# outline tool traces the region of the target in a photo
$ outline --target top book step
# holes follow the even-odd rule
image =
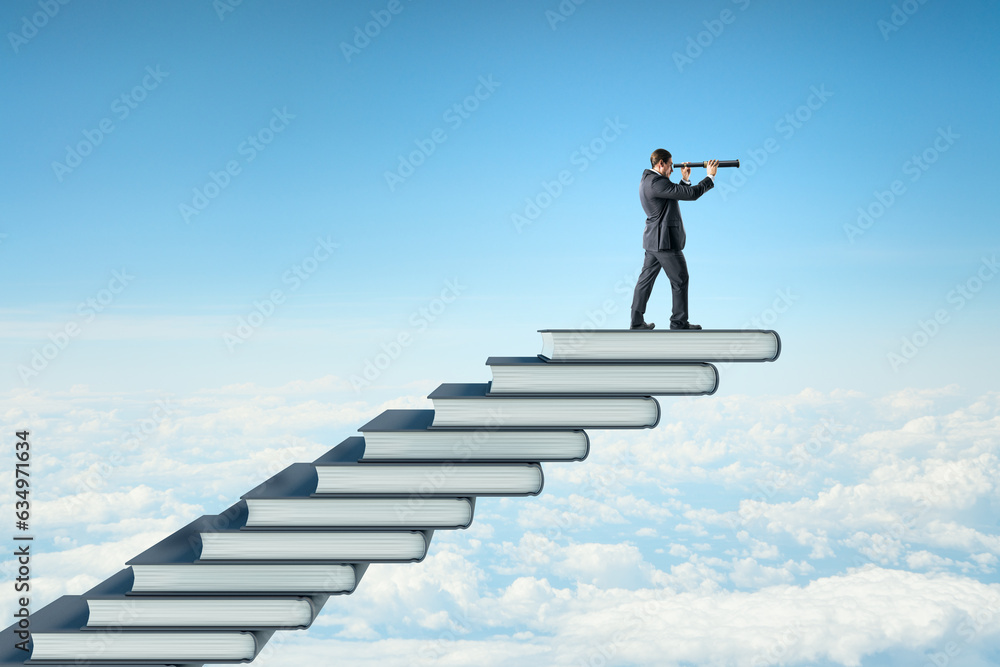
[[[543,349],[540,356],[551,361],[648,361],[759,362],[776,360],[780,352],[780,339],[774,330],[585,330],[547,329],[539,331],[543,340]]]

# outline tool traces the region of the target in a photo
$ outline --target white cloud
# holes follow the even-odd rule
[[[763,565],[753,558],[744,558],[735,562],[733,569],[729,576],[730,579],[737,587],[755,589],[782,583],[790,583],[794,582],[794,576],[788,569]]]
[[[277,664],[321,664],[334,648],[356,664],[424,664],[575,664],[593,659],[612,664],[761,664],[862,663],[869,655],[942,650],[947,641],[959,642],[965,660],[978,661],[982,642],[997,640],[1000,623],[980,621],[975,640],[965,643],[962,627],[984,611],[1000,614],[1000,592],[992,580],[1000,555],[995,509],[1000,471],[1000,392],[968,399],[954,387],[873,397],[854,392],[803,391],[793,396],[692,398],[666,402],[660,427],[651,431],[591,433],[592,453],[585,463],[545,464],[546,490],[539,498],[480,499],[471,530],[436,532],[429,557],[422,564],[372,565],[355,595],[333,598],[311,632],[276,634],[282,650],[264,658]],[[151,422],[156,394],[114,395],[79,386],[65,392],[9,391],[0,429],[30,421],[37,439],[34,507],[46,539],[38,556],[37,601],[91,587],[145,548],[200,513],[219,512],[256,484],[294,461],[310,461],[385,408],[428,406],[420,396],[404,396],[375,406],[358,399],[330,400],[343,381],[332,376],[271,387],[243,383],[172,399],[170,414]],[[135,447],[125,446],[140,427]]]
[[[126,490],[103,493],[89,491],[46,500],[38,500],[33,503],[33,510],[40,530],[47,533],[62,528],[83,526],[89,531],[112,530],[112,527],[131,519],[149,522],[149,514],[158,511],[172,517],[179,517],[189,521],[204,513],[201,506],[180,501],[173,490],[155,490],[144,484]],[[13,503],[4,503],[0,508],[0,513],[11,516],[14,511]],[[136,533],[134,528],[127,528],[127,536]]]
[[[564,572],[580,582],[604,588],[636,588],[649,583],[653,577],[653,567],[646,562],[640,550],[630,543],[611,544],[587,543],[569,545],[560,551],[561,559],[554,567],[555,572]]]
[[[511,632],[474,639],[445,629],[419,641],[407,642],[408,651],[397,651],[399,640],[383,639],[364,644],[368,651],[378,653],[386,667],[410,664],[479,664],[503,664],[496,651],[509,661],[527,665],[630,664],[676,665],[681,664],[749,666],[775,664],[808,664],[823,660],[845,665],[861,665],[867,656],[899,646],[918,653],[940,650],[951,641],[962,645],[969,657],[979,649],[966,639],[971,628],[977,628],[974,640],[988,642],[1000,640],[1000,587],[948,575],[926,575],[869,566],[840,575],[816,579],[804,586],[773,584],[748,593],[717,588],[675,592],[668,588],[603,588],[582,584],[572,588],[556,588],[545,579],[519,577],[495,596],[474,600],[472,613],[505,627],[528,627],[532,634]],[[341,646],[351,657],[363,645],[318,642],[297,650],[267,665],[291,665],[293,659],[320,663],[332,646]],[[752,562],[739,571],[755,571]]]

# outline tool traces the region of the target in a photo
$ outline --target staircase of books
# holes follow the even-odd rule
[[[443,384],[430,395],[434,410],[388,410],[360,428],[363,435],[349,438],[312,463],[296,463],[256,487],[220,514],[201,517],[131,560],[124,569],[81,596],[64,596],[0,632],[0,665],[172,665],[186,667],[253,660],[275,631],[307,629],[331,595],[354,593],[369,563],[420,562],[427,554],[433,532],[469,527],[478,496],[533,496],[543,490],[542,462],[583,461],[591,443],[584,429],[655,428],[660,418],[657,395],[710,395],[718,388],[717,362],[774,361],[780,353],[780,340],[774,331],[746,330],[665,331],[543,330],[543,353],[536,357],[490,357],[491,384]]]

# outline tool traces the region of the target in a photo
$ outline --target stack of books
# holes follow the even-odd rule
[[[30,617],[30,635],[16,623],[0,633],[0,665],[159,665],[179,667],[252,661],[275,630],[308,629],[330,596],[353,593],[370,563],[423,561],[435,530],[466,529],[472,522],[477,496],[536,496],[543,488],[542,462],[583,461],[591,445],[585,429],[654,428],[660,420],[659,395],[712,395],[720,381],[714,362],[776,360],[781,344],[774,331],[607,331],[542,330],[543,352],[535,357],[490,357],[491,383],[443,384],[430,394],[434,410],[387,410],[314,462],[293,464],[246,494],[221,514],[201,517],[132,559],[126,568],[83,595],[63,596]]]

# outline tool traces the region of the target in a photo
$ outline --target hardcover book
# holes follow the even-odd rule
[[[273,631],[205,631],[147,630],[87,628],[89,607],[85,596],[64,596],[32,615],[31,626],[31,664],[46,664],[38,661],[64,661],[68,664],[77,665],[87,662],[101,664],[117,661],[124,664],[130,661],[150,662],[157,661],[174,664],[186,661],[195,663],[214,662],[229,663],[248,662],[255,657],[271,635]]]
[[[490,394],[522,394],[543,393],[566,394],[703,395],[714,393],[718,386],[718,371],[709,363],[643,362],[553,362],[537,357],[490,357],[487,362],[491,369],[493,379],[490,388]]]
[[[87,627],[143,627],[281,629],[305,628],[310,626],[326,600],[326,596],[253,598],[242,597],[226,598],[187,597],[183,598],[121,596],[114,598],[98,598],[85,595],[88,607]]]
[[[297,463],[290,466],[242,497],[247,506],[246,528],[314,528],[318,529],[341,528],[406,528],[410,529],[465,528],[471,524],[474,508],[474,498],[462,497],[408,498],[396,495],[386,497],[370,496],[358,498],[323,498],[315,495],[319,482],[316,464]],[[321,457],[320,462],[330,458]]]
[[[549,329],[541,331],[543,348],[540,356],[553,361],[598,360],[675,361],[728,362],[735,361],[774,361],[780,353],[780,340],[776,332],[767,330],[578,330]]]
[[[248,561],[263,560],[299,560],[390,562],[421,561],[426,554],[430,538],[429,531],[342,531],[303,532],[271,531],[264,532],[246,531],[206,532],[201,534],[202,547],[200,556],[202,560]]]
[[[359,429],[364,435],[365,444],[363,461],[505,461],[577,461],[585,459],[589,451],[589,438],[583,429],[557,429],[503,428],[490,424],[474,429],[432,428],[435,412],[431,410],[387,410]]]
[[[319,480],[316,490],[317,494],[383,495],[392,494],[422,498],[435,496],[474,495],[533,495],[541,492],[543,481],[541,466],[534,463],[513,464],[455,463],[446,462],[437,464],[364,463],[353,465],[334,465],[316,466]]]
[[[388,498],[366,497],[362,498],[302,498],[280,499],[248,499],[249,518],[246,526],[256,528],[281,527],[300,527],[335,528],[352,527],[431,528],[466,528],[472,523],[474,502],[471,498],[412,498],[394,497]]]
[[[488,383],[455,384],[447,383],[440,386],[428,396],[434,402],[434,427],[474,427],[492,424],[501,427],[608,428],[651,428],[656,426],[660,417],[659,404],[650,396],[587,396],[556,394],[528,396],[520,395],[514,396],[490,395]]]

